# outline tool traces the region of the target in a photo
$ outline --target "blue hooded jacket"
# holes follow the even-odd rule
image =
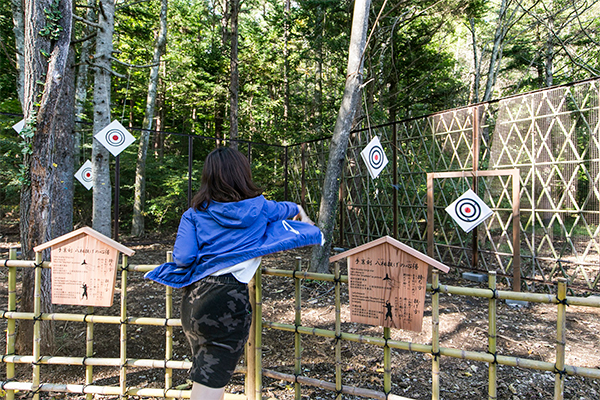
[[[298,206],[291,202],[278,202],[266,200],[262,195],[257,197],[236,202],[223,203],[212,201],[206,210],[202,211],[191,208],[184,213],[181,219],[173,252],[174,262],[165,263],[147,273],[145,277],[166,285],[178,288],[184,287],[218,271],[256,257],[303,246],[321,244],[321,232],[317,227],[306,223],[285,219],[298,215]]]

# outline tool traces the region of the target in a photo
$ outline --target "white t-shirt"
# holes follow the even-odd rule
[[[260,265],[262,257],[257,257],[252,259],[251,259],[226,268],[220,270],[212,274],[212,276],[218,276],[230,273],[241,283],[249,283],[256,271]]]

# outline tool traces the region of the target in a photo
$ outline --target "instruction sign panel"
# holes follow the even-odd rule
[[[414,331],[421,331],[427,280],[428,264],[418,258],[391,246],[379,246],[348,256],[348,267],[351,321],[360,323]]]
[[[116,274],[116,267],[119,254],[118,250],[85,234],[82,234],[67,240],[52,248],[51,255],[52,303],[91,306],[112,306]]]

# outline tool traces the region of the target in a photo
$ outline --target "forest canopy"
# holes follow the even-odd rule
[[[160,59],[152,131],[173,132],[173,136],[153,133],[150,139],[146,174],[155,178],[146,185],[145,213],[150,231],[174,223],[186,202],[187,176],[181,159],[188,154],[186,134],[225,139],[231,136],[232,54],[231,37],[237,37],[237,133],[240,140],[284,146],[331,135],[344,89],[353,2],[341,0],[169,0],[167,16],[166,46]],[[368,42],[365,49],[362,103],[354,118],[358,122],[371,125],[408,118],[599,75],[600,67],[600,4],[593,0],[502,0],[448,1],[376,0],[370,6]],[[115,2],[110,112],[138,138],[143,131],[150,70],[158,37],[163,1],[120,1]],[[0,149],[2,153],[0,201],[1,216],[12,215],[18,210],[22,173],[22,140],[11,127],[24,114],[19,97],[19,51],[15,35],[12,2],[0,3]],[[72,46],[77,77],[85,92],[81,109],[76,116],[76,130],[82,134],[75,156],[76,168],[91,156],[92,146],[94,50],[83,46],[94,41],[98,12],[95,0],[77,0],[73,2]],[[137,149],[133,145],[122,157],[123,222],[127,226],[133,207],[133,187]],[[89,223],[91,193],[75,185],[75,222]],[[215,141],[194,148],[194,159],[199,163]],[[281,159],[276,150],[264,149],[264,159]],[[274,164],[265,162],[261,173],[269,183],[269,170]],[[278,184],[268,188],[274,197],[282,195]],[[232,25],[232,4],[238,4],[236,24]],[[254,162],[260,164],[262,157],[254,157]],[[82,65],[90,68],[82,73]]]

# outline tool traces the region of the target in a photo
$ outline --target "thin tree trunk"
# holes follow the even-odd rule
[[[479,103],[479,95],[481,76],[481,69],[480,60],[478,56],[477,39],[475,28],[475,22],[474,18],[470,18],[469,21],[472,40],[473,60],[473,76],[472,93],[470,97],[470,103]]]
[[[115,4],[113,0],[99,0],[98,24],[102,27],[98,31],[96,39],[96,45],[93,100],[94,114],[93,130],[94,135],[111,123],[111,111],[110,107],[111,101],[111,59],[113,47],[114,15]],[[99,142],[94,138],[92,148],[93,192],[93,229],[109,237],[111,236],[111,216],[112,192],[109,167],[109,151]]]
[[[146,161],[150,132],[152,128],[158,89],[160,63],[162,55],[165,54],[167,35],[167,20],[168,0],[162,0],[162,5],[160,15],[160,27],[154,52],[150,74],[147,99],[142,131],[138,149],[138,155],[136,168],[134,202],[131,234],[134,236],[141,236],[144,232],[145,227],[144,220],[145,187],[146,185]]]
[[[284,137],[287,137],[289,117],[290,115],[290,96],[289,73],[290,66],[289,57],[289,39],[290,31],[289,33],[290,25],[290,0],[285,0],[284,11],[285,20],[284,23],[284,47],[283,51],[284,61],[284,71],[283,75],[284,83],[284,106],[283,113],[284,133]]]
[[[368,19],[370,4],[370,0],[355,0],[352,27],[349,50],[346,83],[341,105],[336,122],[331,143],[327,168],[324,182],[318,221],[318,225],[324,235],[325,241],[324,246],[315,246],[313,250],[311,270],[321,272],[329,271],[329,258],[336,218],[340,180],[348,143],[348,138],[352,125],[355,111],[360,99],[360,93],[362,81],[363,66],[368,26]]]
[[[89,65],[89,57],[94,43],[92,39],[88,39],[82,43],[80,51],[79,66],[77,72],[75,92],[75,118],[79,120],[83,120],[85,115],[84,113],[87,96],[88,83]],[[75,131],[74,144],[74,153],[78,165],[83,161],[81,155],[81,148],[82,136],[80,131]],[[96,0],[87,0],[87,8],[86,19],[93,22],[96,18],[95,12]],[[86,37],[92,34],[93,28],[85,25],[83,29],[83,36]]]
[[[238,147],[238,123],[239,101],[239,78],[238,55],[238,42],[239,38],[238,23],[240,0],[230,0],[231,7],[230,24],[230,71],[231,75],[230,86],[230,147],[237,149]]]

